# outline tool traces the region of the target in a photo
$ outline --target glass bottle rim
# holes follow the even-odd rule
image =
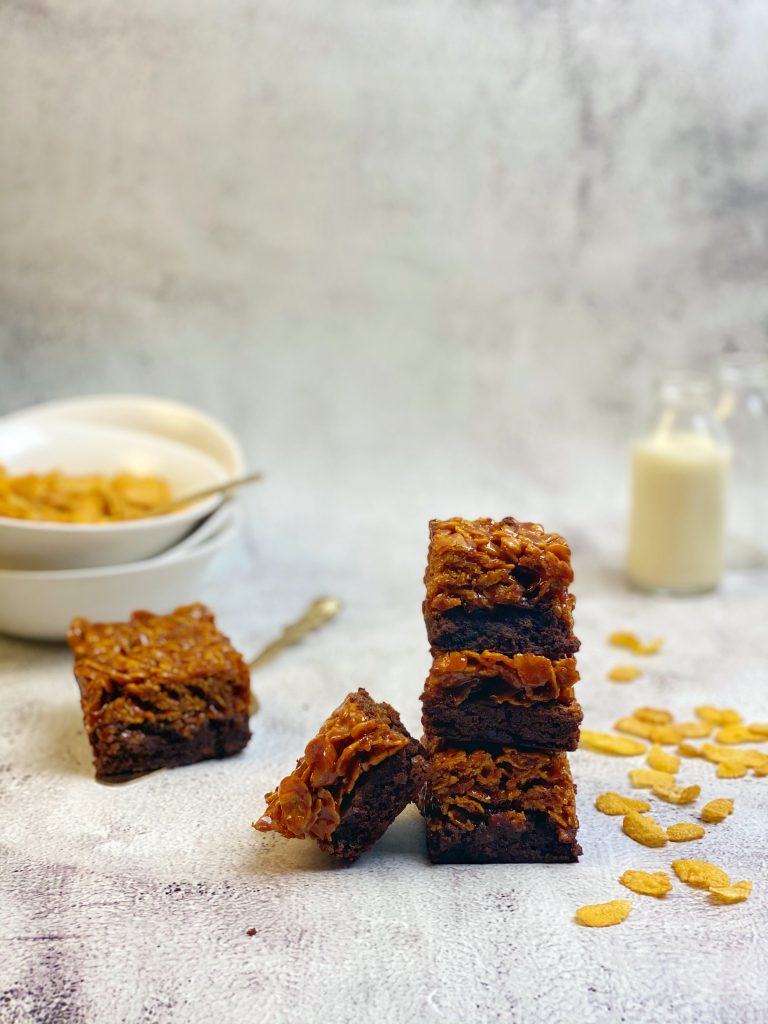
[[[657,379],[657,392],[662,400],[673,401],[687,400],[692,401],[708,401],[713,399],[715,391],[714,381],[711,376],[682,369],[677,369],[665,373]]]

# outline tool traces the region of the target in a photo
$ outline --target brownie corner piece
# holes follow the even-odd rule
[[[428,854],[432,863],[565,863],[577,861],[582,851],[577,841],[578,821],[575,804],[575,790],[566,755],[562,753],[525,752],[510,748],[473,747],[464,749],[428,738],[427,745],[430,754],[428,778],[420,804],[426,821]]]
[[[373,846],[408,803],[415,801],[426,780],[427,766],[424,750],[403,725],[397,712],[388,704],[375,702],[363,688],[349,694],[342,703],[326,720],[306,747],[293,772],[282,780],[277,788],[266,795],[267,809],[253,827],[262,832],[275,831],[287,838],[313,838],[323,851],[351,863]]]
[[[80,690],[82,711],[98,777],[137,773],[230,756],[242,750],[249,741],[250,674],[246,662],[216,626],[214,615],[200,603],[180,607],[165,616],[137,610],[126,622],[94,623],[82,618],[74,619],[67,638],[74,657],[74,671]]]

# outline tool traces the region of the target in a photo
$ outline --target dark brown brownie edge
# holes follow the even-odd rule
[[[566,621],[557,617],[553,611],[545,606],[533,608],[520,608],[510,605],[497,607],[490,610],[459,607],[426,618],[427,635],[432,648],[439,651],[488,650],[510,656],[520,653],[531,652],[554,660],[572,656],[578,651],[580,644]]]
[[[238,753],[247,745],[251,735],[248,714],[240,714],[228,719],[207,719],[193,735],[185,737],[173,729],[144,726],[135,728],[112,725],[96,730],[90,736],[93,752],[95,770],[98,776],[127,775],[186,765],[205,760],[225,758]]]
[[[544,814],[535,811],[526,815],[528,828],[522,829],[501,811],[490,815],[470,833],[449,822],[443,821],[439,829],[427,829],[427,850],[429,858],[433,864],[466,863],[571,863],[577,861],[582,852],[574,830],[558,830]]]
[[[542,702],[524,706],[503,702],[499,703],[489,699],[469,700],[457,706],[439,692],[422,696],[423,713],[422,722],[426,733],[439,736],[444,740],[467,744],[495,744],[527,750],[555,751],[559,750],[570,751],[577,749],[579,739],[579,727],[583,718],[581,707],[577,702],[565,705],[554,702]]]
[[[328,842],[318,842],[320,848],[336,857],[352,862],[377,842],[395,819],[409,803],[415,800],[426,779],[427,767],[425,752],[419,743],[411,738],[408,745],[364,774],[342,808],[340,823]]]

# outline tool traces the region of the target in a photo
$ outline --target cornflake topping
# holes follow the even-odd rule
[[[629,916],[632,906],[630,900],[618,899],[606,903],[583,906],[577,909],[575,915],[576,919],[581,925],[589,927],[606,927],[621,923]]]

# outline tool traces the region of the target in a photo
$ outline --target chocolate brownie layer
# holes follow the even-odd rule
[[[91,738],[97,775],[104,776],[135,774],[163,768],[178,767],[210,759],[218,759],[236,754],[246,746],[250,738],[249,717],[243,713],[225,721],[205,720],[188,739],[172,729],[162,731],[148,726],[124,729],[119,726],[109,726],[93,734]]]
[[[321,848],[335,856],[352,861],[376,841],[405,806],[415,798],[424,781],[426,766],[422,747],[405,729],[395,709],[385,703],[376,703],[364,689],[348,695],[323,724],[315,737],[307,745],[293,772],[282,780],[277,788],[266,795],[267,808],[253,827],[262,832],[276,831],[287,838],[314,838]]]
[[[427,849],[430,860],[436,864],[461,863],[567,863],[577,861],[582,851],[576,839],[576,829],[558,829],[543,815],[532,814],[527,817],[525,828],[521,828],[515,813],[502,811],[490,815],[470,833],[448,822],[442,822],[434,829],[427,831]]]
[[[554,702],[523,704],[496,701],[492,699],[468,700],[457,706],[445,692],[433,691],[422,696],[423,715],[422,720],[425,732],[438,735],[444,740],[462,743],[483,743],[503,745],[529,750],[566,751],[574,750],[578,747],[579,727],[583,718],[582,709],[576,700],[566,705]]]
[[[375,844],[408,804],[415,801],[426,779],[427,765],[423,750],[417,741],[411,740],[408,746],[372,769],[364,776],[342,806],[341,820],[328,841],[317,840],[320,848],[333,855],[351,862]]]
[[[506,605],[487,610],[470,607],[454,607],[445,612],[428,615],[425,602],[425,617],[428,639],[433,652],[469,650],[480,652],[487,650],[510,656],[522,653],[533,653],[554,660],[570,657],[578,651],[581,643],[573,634],[570,624],[545,605],[528,608]]]
[[[576,840],[578,822],[575,805],[575,790],[566,755],[562,753],[525,752],[508,747],[459,747],[429,736],[425,742],[429,756],[428,779],[419,802],[426,821],[428,854],[434,862],[503,862],[574,861],[581,852]]]

